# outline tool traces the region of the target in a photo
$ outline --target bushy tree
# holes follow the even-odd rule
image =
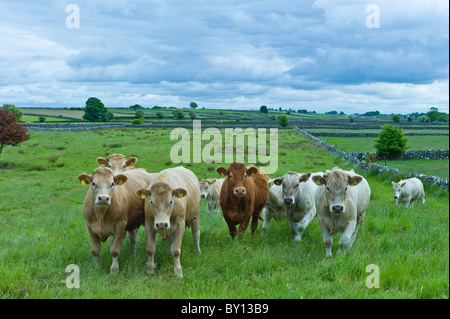
[[[377,138],[374,145],[376,152],[378,158],[384,158],[386,167],[386,159],[399,159],[406,149],[407,138],[404,135],[401,129],[398,129],[393,126],[394,125],[384,124]]]
[[[8,112],[14,113],[17,117],[19,121],[24,113],[17,107],[13,104],[3,104],[3,107],[5,107],[10,111]]]
[[[164,113],[160,111],[158,111],[157,113],[156,111],[156,116],[161,119],[164,118]]]
[[[173,112],[172,110],[173,117],[176,119],[183,119],[185,117],[185,113],[181,110],[174,110]]]
[[[262,105],[260,108],[260,113],[264,113],[266,114],[268,113],[268,109],[266,105]]]
[[[142,109],[138,109],[135,113],[135,118],[144,118],[145,114],[143,110]]]
[[[393,123],[394,122],[399,123],[401,119],[400,115],[396,114],[392,116]]]
[[[27,125],[21,125],[17,123],[19,119],[16,114],[12,112],[4,105],[0,110],[0,155],[2,152],[4,147],[9,146],[17,146],[22,142],[28,140],[30,137],[27,132]]]
[[[287,127],[289,125],[287,116],[285,115],[280,115],[282,116],[278,116],[278,121],[279,125],[283,127]]]
[[[439,114],[438,108],[434,107],[431,107],[429,112],[426,115],[428,118],[430,122],[438,121],[440,117],[440,112]]]
[[[198,106],[199,105],[195,102],[190,102],[190,108],[196,109]]]
[[[111,121],[114,117],[112,113],[107,110],[103,103],[99,99],[94,97],[91,97],[86,101],[85,112],[83,116],[83,119],[87,121],[97,122],[102,121]]]
[[[144,107],[140,106],[142,105],[136,104],[129,107],[129,109],[135,110],[144,109]]]
[[[189,115],[192,120],[194,120],[197,116],[195,112],[193,111],[189,111]]]

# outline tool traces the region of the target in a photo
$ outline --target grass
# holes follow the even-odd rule
[[[90,173],[97,165],[94,159],[114,153],[121,153],[139,158],[136,166],[155,172],[178,164],[165,165],[170,159],[170,150],[175,141],[169,141],[170,129],[110,129],[105,130],[74,132],[31,132],[31,139],[15,148],[6,148],[0,157],[0,166],[8,166],[14,169],[0,169],[0,228],[0,298],[289,298],[449,298],[449,279],[448,192],[426,187],[425,207],[417,205],[411,209],[397,208],[393,199],[389,176],[367,176],[372,192],[369,209],[351,252],[326,261],[321,232],[316,219],[309,225],[300,244],[293,242],[288,221],[272,222],[267,233],[261,235],[261,224],[252,240],[249,229],[241,241],[230,239],[225,221],[221,215],[207,215],[205,200],[201,201],[200,222],[202,255],[196,258],[190,229],[186,230],[182,245],[181,262],[185,278],[181,279],[173,275],[173,261],[166,243],[158,236],[156,256],[157,267],[154,276],[147,277],[144,270],[147,257],[145,249],[145,234],[142,226],[139,231],[135,258],[130,258],[128,241],[124,239],[119,259],[120,271],[118,275],[109,276],[111,238],[102,244],[99,269],[93,268],[90,250],[90,241],[82,214],[82,206],[87,187],[79,184],[75,177],[82,172]],[[350,170],[351,165],[321,149],[291,130],[279,131],[279,151],[278,171],[270,177],[282,176],[288,170],[303,172],[330,169],[335,166]],[[80,289],[68,289],[64,282],[69,274],[65,270],[70,263],[80,266]],[[368,264],[377,264],[380,269],[380,288],[367,289],[365,283],[368,274],[365,270]],[[189,167],[200,179],[219,176],[211,167],[223,164],[192,163]],[[339,236],[334,239],[333,253],[337,251]],[[48,158],[55,158],[57,163],[52,163]],[[59,162],[66,164],[57,168]]]
[[[449,159],[433,160],[412,159],[412,160],[403,161],[397,160],[387,161],[387,166],[389,166],[397,169],[403,173],[419,173],[427,175],[436,176],[443,178],[449,178]],[[384,162],[380,161],[380,165],[384,165]]]

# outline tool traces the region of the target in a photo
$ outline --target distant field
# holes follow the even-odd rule
[[[45,116],[51,116],[58,117],[60,116],[65,117],[69,117],[78,119],[82,119],[83,114],[84,116],[84,111],[79,110],[75,110],[53,109],[49,109],[29,108],[20,108],[20,109],[25,115],[30,114],[35,114]]]
[[[392,167],[397,169],[403,173],[419,173],[427,175],[436,176],[443,178],[449,178],[449,159],[436,160],[432,160],[414,159],[413,160],[399,161],[395,160],[391,161],[387,161],[387,166]],[[380,165],[384,165],[384,161],[379,163]]]
[[[330,144],[335,146],[339,149],[345,152],[375,152],[374,144],[375,138],[373,137],[320,137],[320,139]],[[407,136],[407,150],[433,149],[447,149],[449,146],[449,136]]]

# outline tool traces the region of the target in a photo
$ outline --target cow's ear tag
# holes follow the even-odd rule
[[[357,185],[357,181],[352,181],[351,185],[354,185],[352,186]]]
[[[121,185],[123,184],[123,180],[119,180],[118,184]]]
[[[225,176],[225,174],[223,173],[219,174],[222,176]]]
[[[251,176],[254,176],[255,174],[256,173],[252,173]]]
[[[104,167],[105,167],[105,164],[102,163],[101,166]]]
[[[142,193],[141,196],[142,199],[145,199],[146,197],[146,195]]]
[[[81,180],[81,184],[83,185],[87,185],[86,184],[85,180]]]
[[[318,185],[320,185],[321,184],[319,180],[317,178],[316,183]]]
[[[179,198],[182,198],[184,196],[183,193],[180,192],[178,195]]]

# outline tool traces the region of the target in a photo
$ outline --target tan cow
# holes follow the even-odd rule
[[[108,168],[99,167],[95,169],[91,175],[83,173],[78,176],[80,183],[84,185],[90,184],[91,185],[85,197],[83,207],[83,215],[87,223],[87,227],[91,240],[91,249],[93,256],[93,261],[95,266],[99,266],[99,254],[101,247],[101,242],[105,242],[108,237],[112,235],[113,239],[110,247],[110,251],[113,259],[110,272],[116,274],[119,270],[118,257],[120,252],[121,243],[126,231],[128,232],[131,249],[134,256],[138,228],[144,223],[144,202],[135,196],[135,192],[139,189],[146,186],[151,180],[152,174],[147,173],[145,169],[137,169],[121,173],[116,175]]]
[[[124,155],[120,154],[112,154],[106,159],[102,157],[97,157],[97,163],[102,167],[106,167],[110,168],[113,172],[117,174],[131,169],[135,169],[133,165],[137,162],[137,158],[135,157],[130,157],[127,161],[127,159]]]
[[[363,177],[356,174],[352,171],[348,172],[334,167],[333,171],[328,171],[322,175],[313,176],[312,179],[316,184],[320,186],[316,192],[315,201],[316,205],[318,222],[322,231],[327,258],[332,258],[332,253],[331,249],[333,242],[333,236],[340,231],[342,234],[339,243],[340,249],[350,250],[354,241],[359,227],[362,223],[369,204],[371,191],[367,182]]]
[[[269,177],[253,164],[246,167],[244,163],[234,162],[230,164],[229,168],[219,167],[216,170],[220,175],[225,177],[221,190],[220,197],[220,204],[224,218],[228,226],[231,238],[236,237],[236,232],[240,236],[244,235],[251,218],[251,232],[253,237],[258,225],[258,220],[262,218],[260,214],[266,202],[269,192],[269,187],[268,183]],[[236,225],[240,225],[237,231],[236,230]]]
[[[199,182],[197,176],[191,171],[181,166],[179,167],[166,169],[155,175],[148,187],[137,190],[136,194],[140,197],[145,199],[145,224],[148,260],[146,267],[146,273],[150,275],[153,274],[155,266],[154,257],[156,246],[156,233],[159,233],[165,241],[169,236],[172,241],[171,246],[171,250],[174,260],[174,273],[183,278],[182,268],[180,263],[181,243],[185,231],[185,227],[192,227],[192,233],[196,249],[196,255],[200,254],[199,208],[200,196]]]
[[[218,214],[220,207],[220,193],[221,189],[224,179],[203,179],[199,182],[200,186],[201,198],[205,198],[207,202],[207,211],[210,215],[212,209]]]

